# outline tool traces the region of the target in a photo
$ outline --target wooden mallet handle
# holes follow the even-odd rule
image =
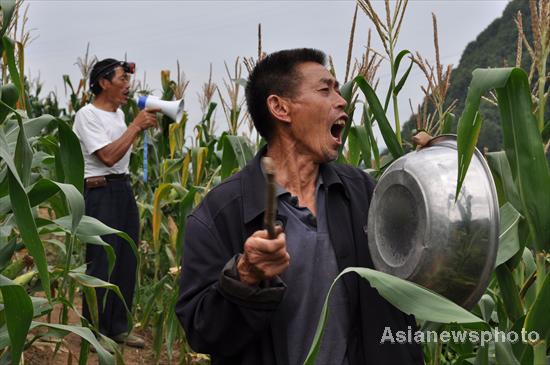
[[[266,177],[266,208],[264,216],[264,226],[267,230],[269,239],[276,239],[275,230],[275,220],[276,216],[277,204],[275,194],[275,183],[274,178],[275,172],[275,168],[273,160],[269,157],[262,157],[262,164]]]

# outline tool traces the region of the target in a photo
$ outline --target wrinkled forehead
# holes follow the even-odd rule
[[[326,85],[330,87],[338,87],[339,85],[338,81],[334,77],[326,67],[320,64],[312,62],[306,62],[298,65],[296,69],[299,74],[300,79],[300,83],[305,86],[319,86]]]

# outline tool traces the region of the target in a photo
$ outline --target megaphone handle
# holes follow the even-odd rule
[[[148,130],[144,131],[143,146],[143,182],[146,183],[148,178],[148,135],[147,131]]]

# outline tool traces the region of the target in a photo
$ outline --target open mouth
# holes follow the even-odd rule
[[[344,118],[340,118],[342,119],[339,119],[333,123],[330,129],[330,132],[333,138],[339,143],[341,143],[341,139],[343,131],[345,127],[346,122]]]

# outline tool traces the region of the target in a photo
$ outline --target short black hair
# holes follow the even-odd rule
[[[276,95],[289,97],[293,96],[300,81],[300,75],[297,69],[298,65],[308,62],[313,62],[326,66],[326,55],[320,50],[308,48],[300,48],[280,51],[270,54],[260,61],[259,61],[250,74],[245,91],[248,110],[256,129],[260,135],[268,141],[272,138],[274,127],[274,120],[267,106],[267,98],[271,95]]]
[[[118,60],[111,58],[107,58],[95,63],[92,69],[90,77],[90,89],[94,95],[98,95],[103,91],[98,82],[102,79],[106,79],[112,81],[113,77],[116,73],[114,71],[120,62]]]

